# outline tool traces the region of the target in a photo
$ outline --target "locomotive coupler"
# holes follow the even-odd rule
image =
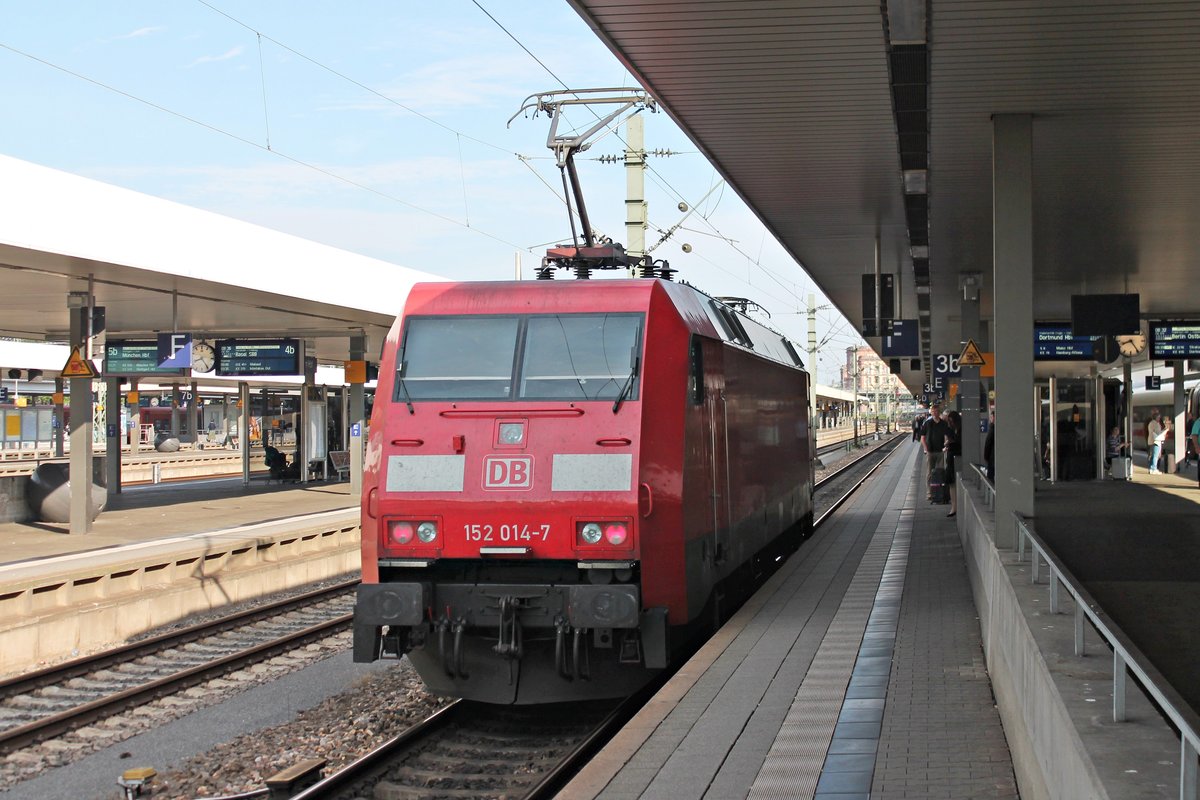
[[[567,666],[567,649],[566,638],[572,627],[564,616],[560,615],[555,618],[554,626],[555,630],[555,661],[556,669],[560,677],[568,681],[573,680],[573,676]]]
[[[587,641],[585,635],[585,629],[575,627],[573,645],[573,674],[576,679],[590,681],[590,659]]]
[[[453,669],[459,679],[464,680],[469,679],[469,675],[465,669],[465,658],[464,639],[467,622],[465,618],[460,617],[454,621],[451,627],[454,638]]]
[[[509,660],[519,660],[523,654],[523,633],[519,615],[523,606],[521,599],[510,595],[506,595],[499,598],[499,611],[498,642],[493,648],[494,652]]]

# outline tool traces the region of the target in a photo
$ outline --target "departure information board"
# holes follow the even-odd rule
[[[1200,359],[1200,321],[1158,322],[1151,321],[1149,325],[1150,341],[1149,347],[1151,360],[1171,360]]]
[[[1034,361],[1092,361],[1097,359],[1096,344],[1103,337],[1097,336],[1076,336],[1072,334],[1070,323],[1036,323],[1034,331]]]
[[[104,347],[103,374],[111,376],[146,375],[171,375],[178,376],[184,374],[185,370],[175,367],[160,367],[158,344],[157,340],[109,340]]]
[[[293,339],[259,340],[241,339],[226,339],[217,341],[217,356],[216,373],[221,376],[302,375],[302,348],[299,340]]]

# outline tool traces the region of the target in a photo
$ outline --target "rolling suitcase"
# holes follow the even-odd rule
[[[945,504],[949,503],[949,499],[948,488],[946,484],[946,475],[944,465],[944,456],[942,456],[931,470],[929,476],[929,491],[930,501],[934,504]]]

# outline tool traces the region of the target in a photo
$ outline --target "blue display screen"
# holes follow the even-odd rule
[[[104,374],[111,376],[140,375],[181,375],[186,371],[176,367],[161,367],[157,341],[153,340],[138,341],[110,339],[104,346]]]
[[[1180,322],[1151,322],[1149,326],[1150,336],[1150,357],[1155,360],[1200,359],[1200,321],[1182,321]]]
[[[1096,360],[1095,347],[1101,336],[1073,336],[1070,323],[1036,323],[1034,331],[1034,361],[1091,361]]]
[[[296,375],[302,375],[300,342],[295,339],[265,340],[225,339],[217,342],[217,374],[223,376]]]

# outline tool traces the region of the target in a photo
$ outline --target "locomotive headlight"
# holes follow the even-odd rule
[[[414,532],[414,525],[410,522],[393,520],[388,523],[388,538],[393,544],[406,545],[412,541]]]
[[[499,443],[505,445],[518,445],[522,443],[524,436],[524,423],[501,423],[499,426]]]
[[[417,527],[417,535],[421,542],[428,544],[434,541],[437,536],[437,525],[433,522],[422,522]]]
[[[602,540],[603,532],[601,526],[596,523],[585,523],[580,530],[580,537],[585,543],[593,545],[598,543]]]
[[[610,545],[618,546],[624,544],[627,539],[628,533],[626,525],[619,523],[612,523],[605,525],[604,530],[605,538]]]

